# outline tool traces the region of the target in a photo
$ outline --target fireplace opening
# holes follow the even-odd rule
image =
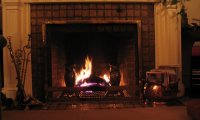
[[[47,98],[71,98],[75,97],[82,98],[117,98],[115,97],[126,98],[135,97],[137,86],[139,78],[139,71],[141,71],[140,64],[140,43],[139,28],[137,22],[130,21],[128,22],[114,21],[110,22],[68,22],[48,22],[45,26],[44,37],[45,35],[46,59],[46,88]]]

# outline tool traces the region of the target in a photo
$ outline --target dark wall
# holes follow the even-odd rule
[[[3,51],[4,50],[0,49],[0,79],[2,83],[2,86],[1,86],[2,88],[4,84],[3,83],[4,83],[3,80]]]

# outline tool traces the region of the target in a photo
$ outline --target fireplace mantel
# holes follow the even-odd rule
[[[124,3],[125,2],[133,2],[148,3],[155,3],[161,1],[159,0],[58,0],[60,1],[56,0],[30,0],[28,1],[24,0],[25,3],[54,3],[54,2],[58,3],[59,1],[59,3],[66,2],[119,2],[117,3],[122,2]]]
[[[58,0],[60,1],[54,0],[2,0],[2,4],[3,30],[3,35],[6,37],[11,35],[12,39],[13,49],[15,50],[23,47],[23,45],[27,44],[28,36],[31,32],[30,11],[30,5],[35,3],[38,4],[48,3],[69,2],[108,2],[129,3],[127,2],[136,3],[143,3],[148,4],[146,3],[154,4],[154,8],[155,36],[155,45],[156,43],[155,52],[155,63],[156,67],[163,65],[177,65],[182,67],[181,58],[181,25],[180,16],[177,15],[177,10],[172,8],[166,9],[159,1],[161,0]],[[4,80],[5,85],[2,91],[9,97],[15,98],[16,86],[16,75],[15,71],[14,66],[9,55],[9,51],[5,46],[4,51]],[[28,67],[26,84],[25,87],[27,94],[32,95],[32,77],[31,64],[29,64]],[[181,78],[181,68],[180,70],[180,80]]]

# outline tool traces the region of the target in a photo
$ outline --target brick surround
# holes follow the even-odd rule
[[[154,3],[61,3],[45,3],[43,4],[31,4],[31,24],[32,46],[32,68],[33,94],[36,98],[43,99],[45,95],[44,90],[45,69],[44,62],[45,64],[44,48],[42,40],[42,23],[46,21],[63,20],[120,20],[141,20],[142,25],[141,30],[142,37],[141,35],[142,45],[142,61],[143,77],[145,76],[145,72],[150,69],[155,67],[155,47],[154,14]]]

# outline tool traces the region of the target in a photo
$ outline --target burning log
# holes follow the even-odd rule
[[[103,78],[101,78],[98,76],[91,75],[90,77],[85,79],[81,82],[81,80],[77,85],[77,86],[84,87],[88,87],[92,86],[95,87],[96,86],[101,87],[105,87],[109,86],[109,82],[108,84]]]
[[[118,66],[110,65],[110,75],[108,78],[107,74],[104,74],[102,78],[102,76],[97,76],[93,74],[92,73],[92,58],[91,58],[87,56],[85,60],[85,64],[78,73],[77,70],[76,65],[72,65],[68,66],[65,67],[65,77],[64,75],[66,86],[69,87],[74,87],[72,86],[79,87],[88,87],[92,86],[93,87],[97,86],[100,87],[115,86],[119,86],[121,77],[119,68]]]

